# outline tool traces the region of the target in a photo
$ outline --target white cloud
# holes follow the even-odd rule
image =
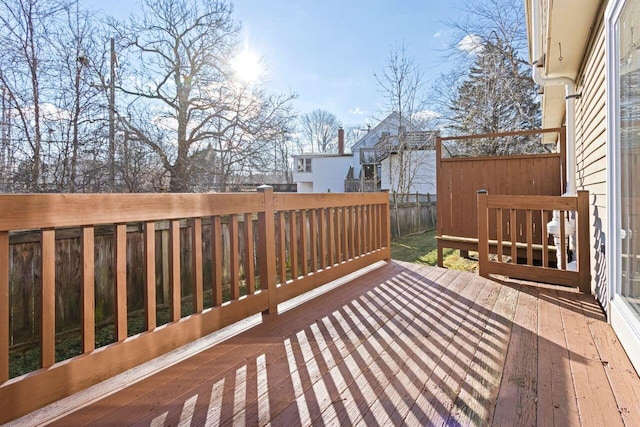
[[[440,31],[436,32],[433,36],[434,38],[438,38],[443,34],[441,33],[443,32]]]
[[[365,115],[365,112],[361,109],[359,107],[355,107],[355,108],[349,110],[349,113],[355,115]]]
[[[468,54],[473,55],[477,54],[481,52],[483,48],[482,43],[480,36],[476,35],[467,35],[459,41],[457,45],[457,48],[468,53]]]
[[[417,119],[424,120],[432,119],[441,117],[442,116],[438,113],[434,111],[430,110],[422,110],[414,114]]]

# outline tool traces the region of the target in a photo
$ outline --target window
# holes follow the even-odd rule
[[[297,171],[300,172],[312,172],[311,163],[312,159],[308,158],[299,158],[298,160]]]

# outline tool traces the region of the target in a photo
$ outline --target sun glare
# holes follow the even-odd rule
[[[231,62],[232,69],[237,80],[244,83],[253,83],[257,81],[263,72],[260,57],[250,50],[245,48],[237,54],[235,58]]]

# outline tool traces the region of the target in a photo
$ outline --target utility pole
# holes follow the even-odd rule
[[[3,85],[2,90],[2,106],[1,129],[0,159],[0,192],[6,191],[6,187],[7,177],[9,172],[7,159],[5,157],[5,152],[8,153],[9,141],[8,134],[9,134],[8,111],[6,88]]]
[[[114,192],[115,188],[115,77],[115,65],[116,61],[115,44],[114,38],[110,38],[110,70],[109,93],[109,151],[110,173],[110,192]]]

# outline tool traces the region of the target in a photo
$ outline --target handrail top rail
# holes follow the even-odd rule
[[[442,137],[438,137],[435,139],[441,141],[458,140],[465,140],[487,138],[492,138],[512,136],[528,135],[550,133],[560,133],[563,131],[563,127],[558,127],[556,128],[536,129],[528,130],[512,131],[493,133],[476,134],[455,136]]]
[[[155,221],[241,214],[247,212],[260,213],[265,211],[264,193],[139,193],[71,194],[0,194],[0,231],[44,229]],[[387,203],[388,192],[378,193],[320,193],[295,194],[287,193],[274,193],[275,210],[294,210]]]
[[[344,206],[358,206],[388,203],[389,194],[386,190],[381,192],[351,193],[305,193],[301,194],[295,193],[276,193],[274,196],[274,211],[330,208],[334,208]],[[344,203],[343,199],[348,197],[348,203]]]
[[[491,208],[512,209],[539,210],[557,210],[572,211],[577,210],[577,206],[578,200],[577,196],[540,196],[518,195],[495,195],[487,194],[487,207]]]
[[[520,159],[530,159],[535,158],[539,159],[544,158],[555,158],[563,156],[561,153],[551,152],[553,153],[526,154],[508,155],[510,154],[501,155],[497,155],[471,156],[467,156],[445,157],[440,158],[440,162],[449,162],[472,161],[510,161]]]

